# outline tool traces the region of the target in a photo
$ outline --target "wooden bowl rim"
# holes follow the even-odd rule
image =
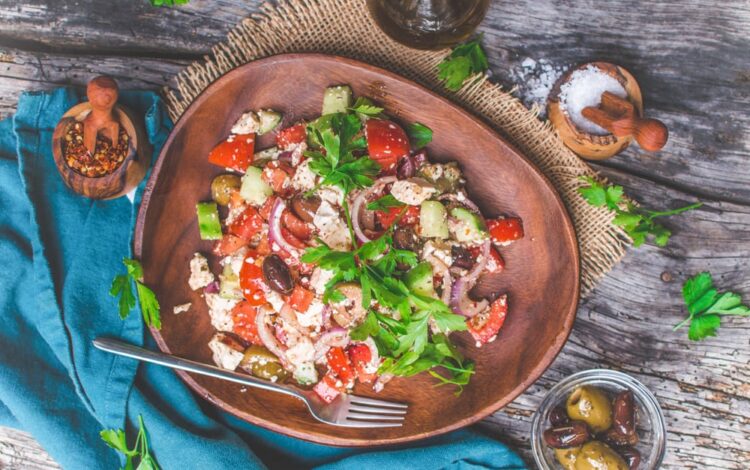
[[[245,69],[300,60],[328,61],[366,70],[393,80],[406,87],[425,93],[451,107],[460,114],[496,137],[498,142],[506,146],[508,151],[525,163],[531,172],[535,174],[551,193],[556,207],[562,214],[563,227],[561,237],[572,250],[576,261],[573,266],[575,281],[573,300],[564,313],[565,319],[563,326],[539,362],[512,391],[493,403],[476,411],[472,415],[441,428],[399,437],[374,439],[350,438],[343,436],[325,436],[310,434],[285,427],[277,422],[263,419],[225,403],[183,371],[176,371],[183,380],[198,394],[212,404],[248,422],[285,435],[320,444],[341,447],[383,446],[408,443],[440,435],[471,425],[507,405],[541,377],[560,352],[571,332],[580,299],[580,254],[574,226],[564,203],[557,190],[539,169],[513,145],[484,122],[459,105],[408,79],[384,69],[352,59],[334,55],[315,53],[292,53],[275,55],[249,62],[226,73],[204,89],[179,118],[161,150],[147,183],[138,213],[134,236],[134,254],[139,260],[142,256],[145,221],[150,201],[168,151],[177,135],[198,108],[216,92],[222,88],[222,84],[243,73]],[[150,328],[151,333],[160,349],[167,353],[171,351],[158,330]],[[343,435],[347,428],[340,428]]]

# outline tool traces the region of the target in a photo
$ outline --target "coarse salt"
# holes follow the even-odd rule
[[[601,127],[585,118],[582,114],[582,110],[587,107],[597,107],[601,101],[601,96],[606,90],[622,98],[627,98],[627,93],[623,86],[613,77],[593,65],[583,68],[572,73],[568,81],[560,87],[560,105],[562,110],[571,120],[576,127],[582,131],[597,135],[606,135],[610,133]]]

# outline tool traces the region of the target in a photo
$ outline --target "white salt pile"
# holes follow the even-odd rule
[[[540,108],[540,116],[544,117],[546,113],[546,104],[548,96],[553,86],[564,71],[565,67],[556,65],[545,59],[535,60],[527,56],[522,62],[520,69],[515,69],[511,71],[511,76],[518,87],[517,92],[520,99],[529,107],[536,105]]]
[[[607,135],[609,132],[585,118],[582,114],[583,109],[590,106],[595,107],[600,104],[602,92],[608,91],[623,98],[627,97],[627,93],[623,86],[614,78],[593,65],[589,65],[585,68],[572,73],[569,80],[560,87],[560,105],[562,110],[580,130],[597,135]]]

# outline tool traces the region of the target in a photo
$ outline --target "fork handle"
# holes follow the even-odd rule
[[[199,374],[230,381],[265,390],[286,394],[305,401],[304,397],[299,391],[284,385],[261,380],[247,375],[167,354],[148,350],[113,338],[96,338],[92,341],[96,348],[111,353],[171,368]]]

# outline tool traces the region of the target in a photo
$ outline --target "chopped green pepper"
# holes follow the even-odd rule
[[[217,240],[222,238],[222,231],[216,202],[201,202],[196,205],[196,209],[201,240]]]

